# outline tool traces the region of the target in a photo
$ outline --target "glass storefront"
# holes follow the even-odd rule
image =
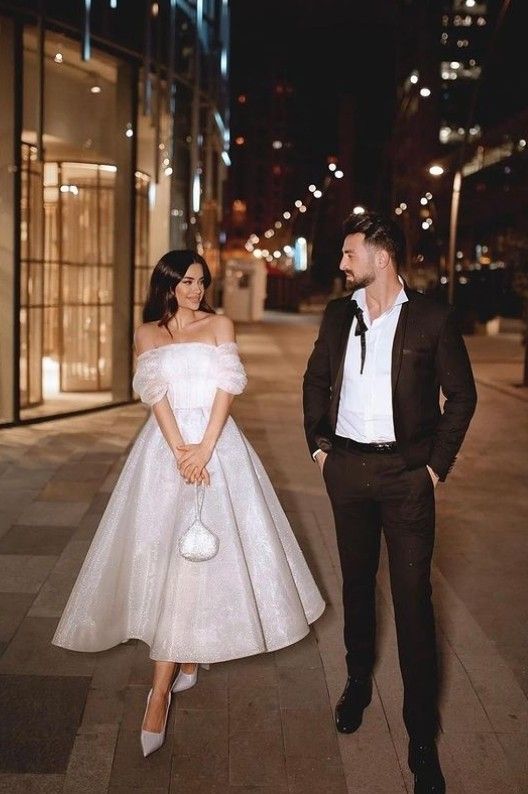
[[[222,157],[228,139],[223,119],[225,103],[219,52],[212,45],[219,33],[216,5],[199,21],[201,53],[197,56],[196,18],[202,13],[190,6],[178,6],[175,18],[176,42],[172,71],[161,65],[153,49],[147,71],[145,55],[109,41],[100,49],[92,40],[89,60],[84,60],[74,30],[44,21],[41,39],[34,15],[0,17],[0,45],[11,52],[10,63],[18,62],[18,87],[13,80],[0,87],[0,112],[12,114],[13,122],[2,134],[5,146],[20,150],[19,167],[5,168],[2,187],[11,189],[9,213],[0,211],[0,230],[16,241],[1,254],[0,275],[15,291],[2,305],[9,313],[9,331],[0,329],[0,349],[10,377],[0,380],[0,425],[29,421],[133,400],[131,389],[133,369],[132,332],[142,321],[142,313],[153,265],[170,248],[195,247],[206,255],[214,275],[219,274],[218,241],[222,184],[225,174]],[[153,35],[167,35],[158,18],[158,4],[152,4]]]

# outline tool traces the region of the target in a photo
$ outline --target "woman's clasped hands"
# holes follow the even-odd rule
[[[198,444],[185,444],[177,447],[178,452],[177,465],[180,473],[187,483],[203,483],[206,485],[210,485],[210,476],[207,470],[206,466],[210,459],[213,451],[203,443]]]

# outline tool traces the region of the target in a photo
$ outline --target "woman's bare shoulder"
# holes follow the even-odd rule
[[[214,333],[216,343],[219,344],[235,341],[235,330],[233,321],[227,315],[214,315],[212,318],[212,322],[211,327]]]
[[[147,322],[137,327],[134,333],[134,346],[135,350],[138,355],[156,346],[155,342],[156,334],[158,327],[156,321]]]

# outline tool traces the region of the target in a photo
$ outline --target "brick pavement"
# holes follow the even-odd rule
[[[268,316],[266,324],[238,326],[238,338],[250,378],[247,393],[235,401],[234,415],[263,459],[329,606],[305,640],[283,651],[217,665],[201,673],[197,687],[175,697],[165,747],[146,760],[141,756],[138,733],[151,674],[147,647],[136,640],[99,654],[75,654],[50,645],[50,638],[129,448],[146,415],[141,404],[2,432],[0,436],[0,707],[3,740],[0,750],[0,792],[79,792],[215,794],[238,792],[325,794],[393,794],[412,790],[406,764],[406,739],[401,718],[402,694],[384,549],[378,581],[379,648],[374,697],[360,730],[350,737],[336,734],[331,711],[346,679],[341,636],[340,578],[330,510],[318,472],[306,453],[301,423],[299,382],[316,329],[317,318]],[[458,463],[447,484],[438,488],[438,528],[433,583],[443,674],[441,756],[451,794],[528,792],[528,630],[525,575],[528,550],[525,522],[526,442],[526,402],[493,387],[493,358],[480,341],[474,355],[484,374],[478,410]],[[519,365],[513,343],[500,354],[514,369]]]

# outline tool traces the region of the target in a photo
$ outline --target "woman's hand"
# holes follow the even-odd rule
[[[202,482],[209,486],[210,482],[210,477],[206,467],[212,455],[212,450],[201,442],[200,444],[187,444],[177,447],[179,454],[177,460],[178,469],[186,481],[191,483]]]

